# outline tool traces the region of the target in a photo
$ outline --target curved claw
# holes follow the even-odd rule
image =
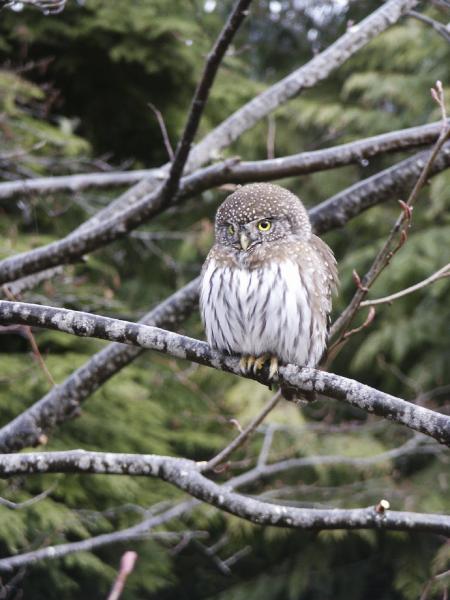
[[[241,356],[239,364],[241,372],[245,374],[247,373],[247,356]]]
[[[254,374],[256,375],[264,366],[269,357],[269,355],[268,354],[264,354],[257,358],[256,359],[254,363],[253,370]]]
[[[278,376],[278,369],[279,365],[278,361],[278,357],[274,356],[272,356],[270,360],[269,375],[269,380],[271,380],[275,377]]]
[[[247,355],[241,357],[240,362],[240,367],[241,371],[245,374],[249,373],[252,369],[257,359],[255,356]]]
[[[259,371],[263,369],[266,363],[269,361],[269,370],[268,379],[271,380],[277,377],[278,373],[278,368],[279,364],[277,356],[273,356],[267,353],[257,357],[250,355],[246,355],[241,357],[240,362],[240,369],[243,374],[247,374],[253,370],[253,374],[257,375]]]

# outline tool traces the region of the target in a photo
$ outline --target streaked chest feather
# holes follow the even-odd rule
[[[316,365],[325,347],[329,300],[325,297],[322,303],[318,297],[317,274],[312,268],[300,270],[297,264],[291,260],[271,262],[263,267],[253,269],[233,267],[211,259],[203,272],[200,299],[202,315],[209,343],[214,347],[227,352],[259,356],[267,352],[276,355],[281,361],[305,365]]]

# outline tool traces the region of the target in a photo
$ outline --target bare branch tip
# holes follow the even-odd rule
[[[375,511],[379,514],[384,514],[386,511],[390,509],[390,505],[389,501],[385,499],[381,499],[375,507]]]
[[[353,279],[358,289],[364,292],[368,292],[369,290],[369,288],[362,285],[362,283],[361,279],[359,275],[355,269],[353,269],[352,274]]]

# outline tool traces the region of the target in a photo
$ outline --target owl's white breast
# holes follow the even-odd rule
[[[289,362],[301,365],[316,365],[324,349],[326,341],[326,316],[312,314],[311,295],[315,293],[314,277],[316,276],[312,269],[300,272],[297,264],[291,260],[277,262],[273,261],[263,267],[254,269],[227,266],[212,259],[207,265],[202,277],[200,297],[201,312],[208,340],[212,347],[232,353],[259,356],[267,352],[276,355],[283,362]]]

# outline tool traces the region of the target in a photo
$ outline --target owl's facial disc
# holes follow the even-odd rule
[[[246,252],[252,249],[253,247],[266,241],[271,241],[273,238],[273,233],[277,230],[276,219],[270,218],[260,218],[248,222],[232,224],[233,223],[226,223],[222,225],[222,235],[226,237],[226,243],[240,252]]]

